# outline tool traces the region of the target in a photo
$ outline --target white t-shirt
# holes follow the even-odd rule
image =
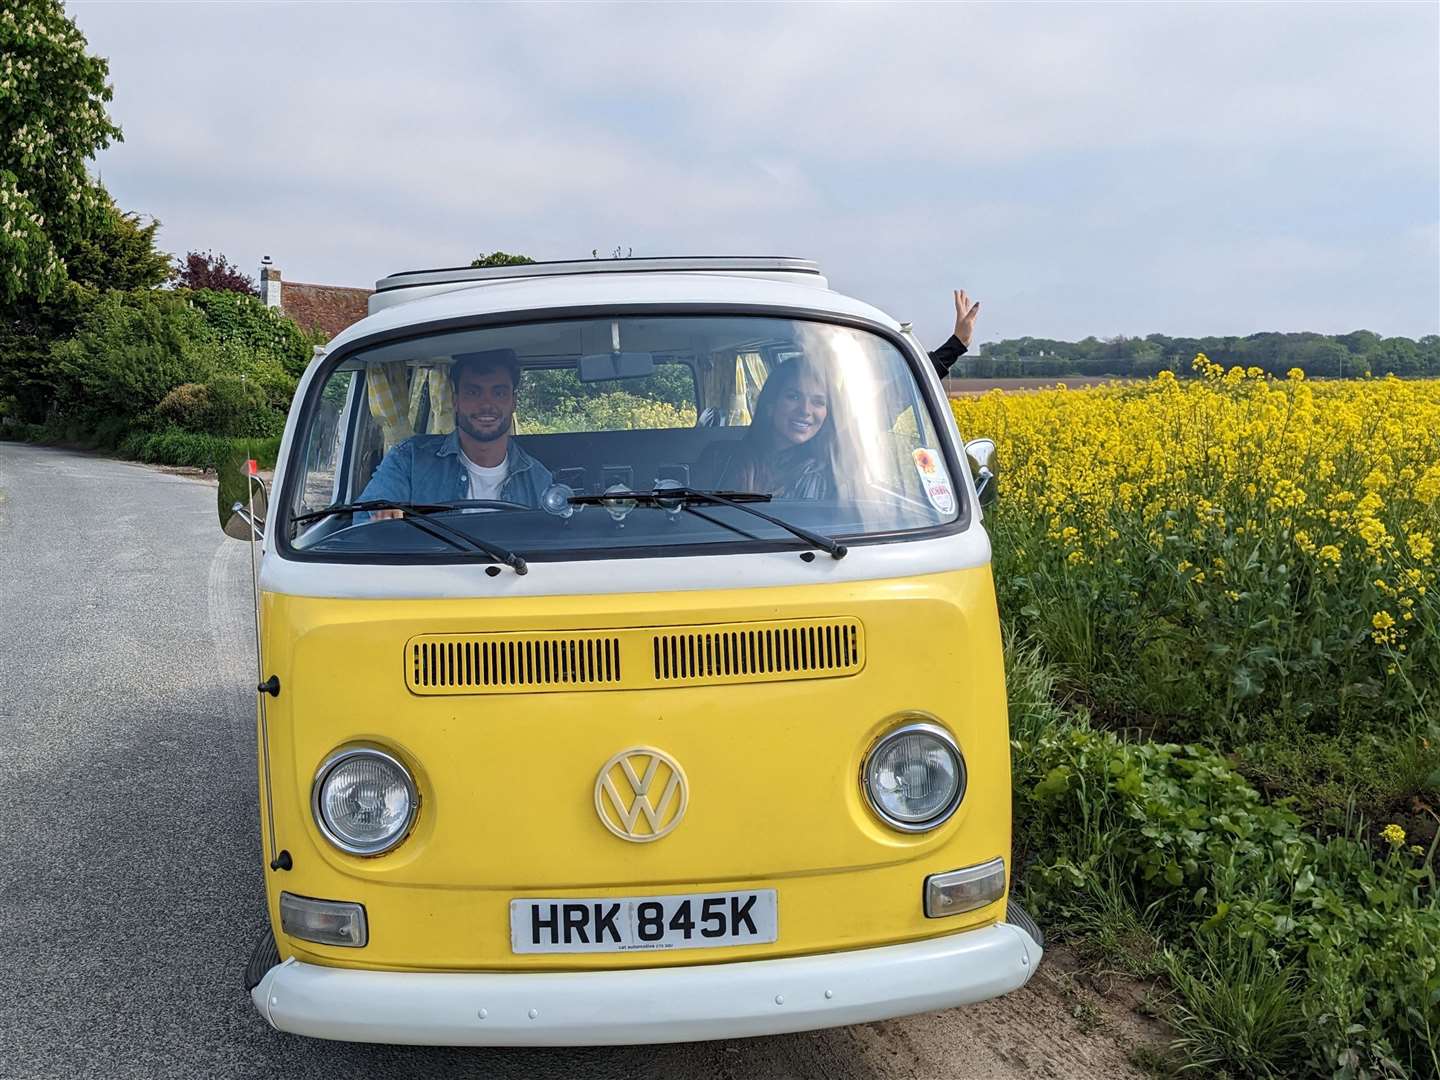
[[[500,498],[500,491],[508,473],[508,461],[502,461],[500,465],[493,467],[484,467],[475,464],[461,451],[461,460],[469,476],[469,498],[473,500],[494,500]]]

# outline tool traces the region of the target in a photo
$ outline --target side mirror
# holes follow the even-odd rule
[[[996,449],[994,441],[988,438],[979,438],[966,443],[965,448],[976,483],[977,496],[982,507],[990,505],[998,495],[997,479],[995,461]]]
[[[238,456],[218,467],[217,509],[222,530],[227,536],[242,540],[263,539],[268,507],[268,493],[263,482],[256,472],[251,472],[251,462],[242,456]]]

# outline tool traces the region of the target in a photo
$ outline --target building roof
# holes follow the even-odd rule
[[[332,338],[368,314],[369,289],[313,284],[281,280],[280,310],[307,331],[319,331]]]

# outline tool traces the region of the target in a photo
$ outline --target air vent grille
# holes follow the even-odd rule
[[[405,677],[408,688],[417,695],[479,695],[627,689],[639,690],[842,677],[859,673],[866,666],[863,623],[853,617],[685,626],[519,633],[422,634],[405,644]]]
[[[545,691],[615,687],[622,683],[620,640],[614,635],[580,633],[561,635],[429,635],[411,639],[406,678],[412,691],[425,694]]]
[[[741,682],[789,678],[810,678],[852,674],[863,667],[861,626],[857,619],[707,627],[671,633],[656,632],[652,644],[653,676],[659,684]]]

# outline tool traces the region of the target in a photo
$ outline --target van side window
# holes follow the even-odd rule
[[[339,487],[346,437],[346,424],[356,372],[338,372],[326,385],[319,399],[317,411],[311,425],[305,451],[305,481],[297,501],[296,512],[300,513],[329,505],[344,495]]]

